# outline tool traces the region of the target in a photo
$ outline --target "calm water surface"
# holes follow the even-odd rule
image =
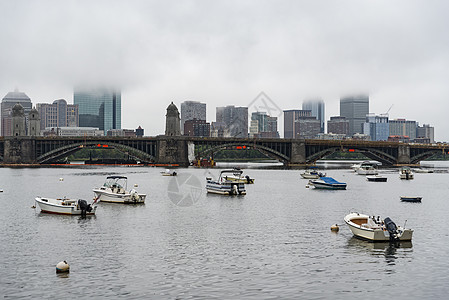
[[[387,183],[367,182],[365,178],[346,169],[327,169],[328,175],[348,183],[347,191],[323,191],[306,188],[307,180],[300,179],[301,170],[270,170],[248,169],[244,172],[257,179],[256,184],[247,186],[248,195],[241,197],[212,196],[205,193],[205,176],[218,176],[219,169],[178,169],[178,177],[160,177],[161,169],[132,167],[77,167],[67,168],[15,169],[1,168],[0,221],[0,295],[6,298],[47,298],[206,299],[345,299],[353,295],[367,299],[446,298],[449,291],[449,217],[449,174],[445,167],[432,174],[415,174],[415,180],[401,181],[396,170],[385,169],[380,172],[389,178]],[[148,194],[146,204],[138,206],[100,203],[96,216],[84,218],[43,214],[32,208],[35,196],[93,198],[92,188],[102,185],[107,175],[127,175],[129,188],[138,183],[138,191]],[[413,242],[396,248],[385,244],[373,244],[355,239],[345,224],[337,234],[330,231],[331,224],[342,224],[344,216],[352,210],[390,217],[397,223],[415,229]],[[55,273],[56,263],[66,259],[72,268],[70,274],[60,275]],[[400,203],[400,195],[423,196],[423,203]]]

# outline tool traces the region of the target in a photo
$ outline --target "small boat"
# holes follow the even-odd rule
[[[305,179],[317,179],[321,177],[325,177],[326,175],[326,173],[319,172],[315,170],[305,170],[304,173],[299,174]]]
[[[35,202],[40,206],[41,212],[57,214],[74,215],[94,215],[96,211],[98,198],[94,200],[90,205],[86,200],[78,199],[57,198],[57,199],[52,198],[36,197]]]
[[[387,181],[387,177],[386,177],[379,175],[370,175],[366,176],[366,178],[368,181],[377,182],[385,182]]]
[[[424,169],[420,168],[422,169],[413,169],[413,172],[418,173],[434,173],[434,170],[430,169]]]
[[[354,212],[345,216],[344,220],[351,230],[355,237],[366,240],[376,242],[384,242],[389,241],[393,242],[398,241],[411,241],[413,232],[413,229],[406,229],[400,226],[398,226],[388,217],[383,220],[378,216],[376,217]]]
[[[312,185],[314,188],[319,189],[341,190],[347,189],[346,188],[347,184],[345,183],[339,182],[333,178],[331,177],[322,177],[318,179],[314,179],[309,181],[309,185]]]
[[[143,203],[145,202],[146,194],[140,194],[134,189],[127,191],[127,177],[123,176],[108,176],[104,184],[99,188],[92,189],[93,191],[100,201],[105,202],[117,203],[132,204]]]
[[[212,178],[207,178],[206,189],[208,193],[212,193],[224,195],[245,195],[246,193],[245,184],[241,182],[238,182],[227,179],[228,177],[233,175],[238,177],[242,175],[243,171],[239,170],[232,169],[228,170],[221,170],[218,180],[212,180]]]
[[[177,172],[175,171],[171,171],[168,169],[164,170],[166,171],[162,171],[160,172],[162,176],[177,176]]]
[[[412,171],[409,167],[402,167],[399,172],[400,178],[401,179],[409,180],[414,179],[414,175]]]
[[[250,178],[248,175],[244,176],[237,176],[229,175],[224,177],[226,178],[224,179],[228,180],[241,183],[250,184],[254,184],[255,180],[254,178]]]
[[[422,198],[423,197],[413,197],[405,196],[401,196],[400,199],[403,202],[421,202]]]
[[[377,175],[378,173],[378,171],[375,166],[377,166],[376,165],[368,161],[365,161],[360,164],[360,165],[356,170],[356,172],[360,175]]]
[[[360,162],[359,164],[355,164],[351,165],[350,169],[351,168],[354,172],[357,172],[357,169],[360,168],[361,164]]]

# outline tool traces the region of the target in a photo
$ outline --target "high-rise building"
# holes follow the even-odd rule
[[[311,116],[311,111],[309,110],[284,110],[284,138],[296,138],[297,133],[295,124],[299,119],[301,117],[307,117]]]
[[[360,95],[358,96],[352,96],[342,97],[340,100],[340,115],[346,118],[349,122],[349,135],[351,136],[357,133],[362,133],[362,124],[365,123],[366,115],[369,114],[369,96],[365,95]]]
[[[121,93],[119,90],[102,88],[92,89],[88,89],[76,88],[74,92],[74,104],[78,105],[79,115],[79,127],[95,127],[106,132],[111,129],[121,129]]]
[[[27,124],[28,120],[28,115],[32,108],[31,100],[25,93],[21,92],[20,93],[17,89],[13,92],[9,92],[2,100],[1,105],[1,136],[12,136],[12,109],[14,105],[19,103],[22,106]]]
[[[79,127],[79,116],[78,105],[74,104],[67,104],[66,100],[61,99],[55,100],[52,104],[46,103],[39,103],[35,105],[39,113],[40,117],[40,126],[43,130],[48,127]]]
[[[389,120],[389,135],[392,136],[401,136],[408,137],[410,141],[414,141],[416,137],[417,125],[416,121],[414,121],[403,119],[396,119],[394,120]]]
[[[317,118],[320,122],[320,132],[324,134],[325,127],[324,129],[325,123],[325,105],[323,100],[321,99],[315,99],[317,100],[310,99],[312,100],[307,100],[303,102],[302,106],[302,110],[310,110],[311,112],[311,116],[313,116]]]
[[[248,107],[243,107],[227,106],[225,107],[217,107],[216,112],[216,123],[223,124],[231,137],[235,137],[246,138],[248,137]]]
[[[210,136],[210,132],[211,128],[210,127],[210,123],[209,123],[204,120],[192,119],[193,120],[189,120],[185,121],[184,126],[184,135],[187,136],[208,137]]]
[[[418,126],[417,129],[417,139],[423,139],[421,140],[428,139],[429,143],[433,143],[435,142],[434,137],[434,127],[433,127],[428,124],[424,124],[423,126]]]
[[[389,136],[389,122],[387,114],[379,115],[371,114],[366,115],[366,121],[363,125],[363,133],[370,136],[371,141],[387,141]]]
[[[184,101],[181,105],[181,133],[184,134],[184,125],[187,120],[202,120],[206,121],[206,103],[201,103],[197,101]]]
[[[266,112],[253,112],[251,115],[251,120],[257,120],[258,122],[258,132],[267,132],[268,122],[268,117]]]
[[[303,116],[298,119],[295,123],[295,131],[296,133],[295,138],[306,139],[315,139],[320,132],[320,121],[313,116]]]
[[[327,132],[330,134],[335,134],[339,135],[342,134],[346,136],[348,136],[349,132],[349,121],[347,121],[345,117],[339,116],[332,116],[334,117],[330,117],[330,119],[327,123]]]

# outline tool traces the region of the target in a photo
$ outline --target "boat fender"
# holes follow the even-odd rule
[[[56,273],[64,273],[69,272],[70,268],[69,264],[64,260],[64,261],[59,262],[56,266]]]
[[[334,224],[336,225],[333,225],[330,227],[331,231],[336,232],[340,231],[339,230],[339,228],[338,224]]]

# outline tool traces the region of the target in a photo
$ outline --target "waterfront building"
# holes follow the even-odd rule
[[[330,119],[327,123],[327,132],[330,134],[338,134],[338,135],[342,134],[346,136],[350,135],[349,134],[349,122],[345,117],[339,116],[332,116],[334,117],[330,117]]]
[[[306,117],[300,117],[295,123],[295,130],[296,134],[295,138],[306,139],[314,139],[319,134],[321,129],[320,122],[316,117],[310,116]]]
[[[297,134],[296,129],[296,121],[298,121],[300,117],[310,117],[311,115],[311,111],[309,110],[296,110],[292,109],[294,110],[285,110],[283,111],[284,115],[284,138],[296,138]]]
[[[398,142],[409,143],[410,141],[409,137],[407,136],[402,136],[392,135],[394,136],[389,136],[388,139],[389,142]]]
[[[360,95],[356,96],[348,96],[340,98],[340,116],[344,117],[348,120],[349,124],[349,135],[351,136],[357,133],[362,133],[363,131],[362,125],[366,119],[366,115],[369,114],[369,96],[365,95]]]
[[[189,120],[185,121],[184,128],[184,135],[187,136],[205,137],[209,137],[210,135],[211,128],[210,123],[209,123],[204,120],[192,119],[193,120]]]
[[[228,131],[230,136],[233,137],[244,138],[248,137],[248,107],[236,107],[232,105],[231,106],[221,107],[217,107],[216,112],[216,122],[224,124]]]
[[[323,100],[321,99],[311,99],[303,102],[302,106],[302,110],[310,110],[311,112],[311,116],[313,116],[317,118],[320,122],[320,132],[323,133],[325,132],[325,105]]]
[[[1,136],[13,136],[12,129],[12,109],[18,102],[22,107],[24,112],[25,120],[25,130],[26,130],[28,115],[32,108],[31,100],[25,93],[19,92],[17,88],[14,92],[10,92],[2,99],[1,106],[1,113],[0,111],[1,119]]]
[[[415,140],[419,140],[418,139],[422,142],[428,140],[428,143],[433,143],[435,142],[434,137],[434,127],[433,127],[428,124],[424,124],[423,126],[418,126],[417,129],[417,135]]]
[[[76,88],[74,92],[74,104],[78,105],[79,115],[79,127],[89,127],[98,128],[104,131],[104,135],[109,129],[121,129],[121,92],[115,89],[99,88],[94,89],[80,88]]]
[[[44,128],[46,129],[42,131],[42,135],[47,136],[62,136],[69,137],[100,136],[104,136],[104,131],[99,129],[100,128],[82,127],[47,127],[49,128]]]
[[[342,134],[328,133],[319,133],[317,136],[318,139],[327,140],[342,140],[346,138],[347,136],[346,134]]]
[[[408,136],[410,140],[410,141],[414,141],[416,138],[417,125],[416,121],[414,121],[403,119],[395,119],[393,120],[389,120],[389,135],[392,136]]]
[[[363,133],[370,136],[371,141],[387,141],[390,134],[389,129],[388,114],[376,115],[372,113],[366,116],[366,121],[363,125]]]
[[[186,121],[195,119],[198,120],[202,120],[206,121],[206,103],[202,103],[197,101],[185,101],[181,103],[181,134],[184,134],[184,125]]]
[[[39,113],[40,117],[40,124],[41,128],[54,127],[79,127],[79,116],[78,105],[72,104],[67,104],[67,101],[63,99],[59,99],[52,102],[52,104],[46,103],[39,103],[35,105]]]
[[[180,119],[179,112],[176,106],[172,101],[171,104],[167,107],[166,120],[166,126],[165,135],[168,136],[179,136],[181,135],[180,124]]]
[[[111,129],[109,130],[108,130],[106,135],[108,136],[115,137],[136,137],[136,133],[134,130],[130,129]]]

